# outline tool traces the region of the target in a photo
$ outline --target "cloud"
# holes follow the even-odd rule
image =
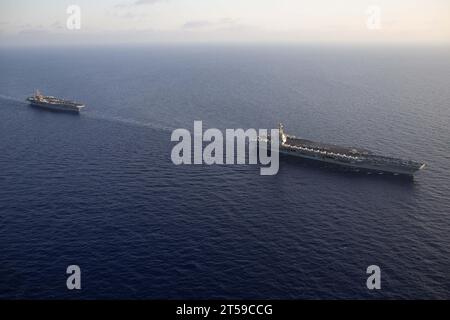
[[[31,36],[36,37],[46,35],[50,34],[49,33],[49,31],[42,29],[23,29],[18,32],[19,35]]]
[[[182,29],[197,29],[216,28],[214,29],[221,28],[226,28],[238,26],[237,22],[239,22],[235,19],[227,18],[222,18],[222,19],[214,21],[206,20],[194,20],[188,21],[183,24]]]
[[[146,5],[152,5],[163,2],[168,1],[166,0],[135,0],[134,2],[130,3],[120,3],[114,6],[117,8],[127,8],[135,6]]]
[[[142,12],[137,12],[128,7],[117,7],[115,8],[106,10],[106,15],[111,17],[130,20],[140,20],[144,19],[147,15],[146,13]],[[128,10],[124,10],[128,8],[130,9]]]
[[[135,19],[139,17],[137,14],[131,12],[127,12],[122,15],[119,15],[119,17],[127,19]]]
[[[185,29],[202,28],[207,27],[212,25],[212,22],[211,22],[207,20],[195,20],[191,21],[187,21],[187,22],[183,24],[183,28]]]
[[[145,5],[154,4],[156,3],[166,1],[164,0],[138,0],[133,4],[136,5]]]
[[[57,21],[54,22],[54,23],[50,25],[50,28],[56,30],[63,30],[64,28],[63,24],[61,22]]]

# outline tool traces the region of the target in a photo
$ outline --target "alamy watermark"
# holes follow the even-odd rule
[[[68,290],[81,290],[81,268],[77,265],[69,265],[66,270],[66,274],[69,275],[66,281],[66,285]],[[367,289],[372,290],[381,290],[381,268],[376,265],[371,265],[367,267],[366,272],[369,276],[366,281],[366,285]]]
[[[369,290],[371,290],[377,289],[377,290],[381,289],[381,270],[379,266],[375,265],[371,265],[367,267],[366,273],[371,275],[367,278],[366,285]]]
[[[67,29],[72,30],[80,30],[81,28],[81,10],[80,6],[76,5],[71,5],[67,7],[66,12],[69,15],[66,21],[66,25]]]
[[[214,128],[210,128],[203,132],[203,126],[202,121],[194,121],[194,128],[193,137],[189,130],[180,128],[173,131],[171,137],[171,141],[178,142],[173,148],[171,154],[171,160],[176,165],[204,164],[209,165],[216,164],[220,165],[225,164],[257,164],[261,164],[260,175],[274,175],[278,173],[279,167],[279,129],[270,129],[270,136],[268,129],[246,129],[226,129],[224,136],[221,130]],[[203,143],[208,143],[205,147]]]
[[[366,25],[367,28],[372,31],[381,29],[381,9],[379,6],[375,5],[371,5],[367,7],[366,12],[367,16]]]
[[[70,275],[69,276],[66,281],[66,283],[67,289],[72,290],[80,290],[81,288],[81,270],[79,266],[77,265],[69,265],[66,270],[66,274]]]

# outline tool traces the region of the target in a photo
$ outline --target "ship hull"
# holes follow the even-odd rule
[[[281,147],[279,152],[284,155],[293,156],[310,160],[332,164],[349,168],[357,169],[382,174],[387,173],[385,174],[406,175],[410,176],[422,168],[403,168],[391,166],[378,166],[371,164],[366,163],[362,164],[344,162],[337,160],[323,158],[319,156],[313,155],[309,155]]]
[[[59,104],[53,104],[34,102],[30,102],[30,105],[33,107],[41,108],[53,111],[64,112],[72,113],[76,113],[78,114],[84,106],[70,106]]]
[[[379,174],[388,173],[396,175],[406,175],[411,176],[416,172],[424,168],[426,164],[415,161],[377,155],[368,150],[360,148],[339,146],[331,144],[327,144],[299,138],[284,133],[283,125],[280,122],[279,129],[279,137],[273,137],[261,136],[257,138],[262,144],[263,148],[270,147],[265,144],[273,139],[279,139],[279,149],[271,150],[285,155],[298,157],[310,160],[327,163],[354,169],[356,171],[360,170],[370,172],[374,172]]]

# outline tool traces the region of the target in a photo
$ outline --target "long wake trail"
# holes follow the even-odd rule
[[[27,104],[27,103],[24,99],[16,98],[18,97],[13,97],[8,95],[0,94],[0,100],[13,102],[22,104],[23,105]]]
[[[126,118],[119,116],[112,115],[106,114],[102,114],[92,110],[87,110],[80,113],[80,116],[98,120],[114,122],[129,125],[142,127],[146,127],[151,129],[164,131],[168,132],[172,132],[176,128],[164,123],[154,121],[154,122],[138,120]],[[0,101],[3,101],[11,103],[11,102],[15,105],[19,105],[23,106],[28,104],[24,99],[22,99],[3,94],[0,94]]]

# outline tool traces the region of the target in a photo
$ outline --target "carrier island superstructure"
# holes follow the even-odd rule
[[[344,166],[353,168],[357,171],[361,169],[368,172],[383,173],[390,173],[396,175],[413,175],[415,172],[424,168],[426,164],[415,161],[377,155],[368,150],[359,148],[349,147],[345,147],[302,139],[285,133],[283,125],[279,123],[279,151],[283,154]]]

